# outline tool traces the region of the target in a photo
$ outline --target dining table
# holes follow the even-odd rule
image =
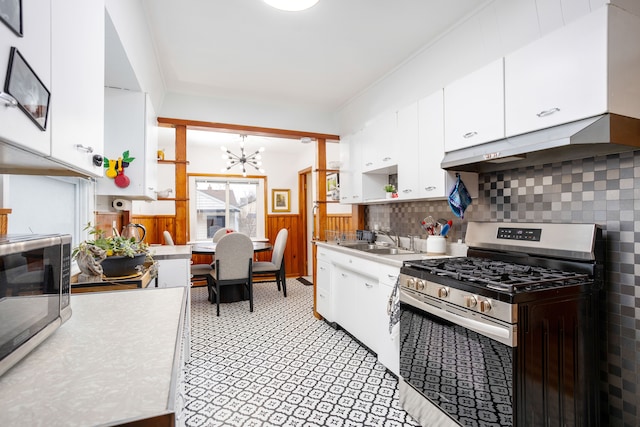
[[[242,285],[237,285],[235,286],[227,286],[221,287],[220,294],[220,301],[225,303],[242,301],[243,300],[248,300],[248,295]],[[214,242],[210,241],[201,241],[189,242],[192,249],[192,254],[203,255],[212,255],[212,261],[215,254],[217,243]],[[252,238],[254,253],[269,251],[273,249],[273,245],[266,239],[256,238]]]

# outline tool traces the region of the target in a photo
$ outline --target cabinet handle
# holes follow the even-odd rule
[[[16,99],[12,96],[5,92],[0,92],[0,99],[4,101],[5,102],[5,106],[10,107],[17,107],[18,103]]]
[[[371,162],[369,162],[364,165],[366,166],[370,166],[374,164]]]
[[[425,191],[432,191],[436,189],[436,187],[434,186],[427,186],[426,188],[425,186]]]
[[[386,162],[392,159],[391,158],[391,157],[386,157],[382,159],[384,161],[382,162]]]
[[[467,139],[476,136],[478,133],[475,131],[471,131],[473,132],[469,132],[463,135],[463,138]]]
[[[366,282],[364,283],[365,285],[365,287],[370,288],[371,288],[374,286]]]
[[[360,197],[357,195],[353,195],[352,197],[353,199],[357,199]]]
[[[75,144],[74,147],[75,148],[80,151],[84,151],[88,153],[93,153],[93,147],[89,146],[85,146],[81,144]]]
[[[411,193],[412,191],[412,189],[404,189],[402,192],[406,194]]]
[[[341,273],[341,275],[343,278],[347,278],[349,276],[347,274],[343,273]]]
[[[394,281],[397,280],[398,276],[396,275],[394,275],[388,274],[388,278]]]
[[[560,111],[560,109],[556,107],[555,107],[548,110],[545,110],[538,113],[536,115],[541,118],[544,117],[548,116]]]
[[[320,270],[325,270],[325,268],[324,267],[320,267]]]

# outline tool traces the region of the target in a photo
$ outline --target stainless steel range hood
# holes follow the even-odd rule
[[[614,114],[602,115],[516,136],[446,153],[441,164],[441,168],[459,171],[482,172],[510,169],[534,165],[579,159],[640,149],[640,119],[631,118]]]

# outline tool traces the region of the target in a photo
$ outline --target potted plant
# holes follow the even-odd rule
[[[128,238],[116,234],[112,236],[105,236],[105,231],[97,228],[89,223],[85,228],[93,238],[93,240],[85,240],[75,247],[71,256],[76,260],[81,271],[80,281],[101,281],[103,275],[107,277],[119,277],[128,276],[138,273],[146,262],[153,262],[149,249],[149,245],[132,237]]]
[[[386,198],[393,198],[394,194],[396,193],[396,189],[394,185],[390,184],[388,184],[384,186],[384,189],[386,193]]]

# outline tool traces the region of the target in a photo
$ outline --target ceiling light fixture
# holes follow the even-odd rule
[[[262,0],[266,3],[271,6],[280,10],[289,11],[300,11],[308,9],[314,6],[319,0]]]
[[[222,168],[222,172],[227,172],[234,166],[240,164],[242,167],[242,176],[247,177],[246,164],[250,165],[261,173],[265,173],[265,170],[261,168],[262,163],[260,158],[262,158],[260,153],[264,152],[264,147],[261,147],[253,153],[247,155],[244,150],[244,143],[246,135],[241,135],[240,148],[240,154],[239,156],[233,153],[223,146],[221,150],[226,153],[222,155],[222,159],[227,160],[227,168]]]

